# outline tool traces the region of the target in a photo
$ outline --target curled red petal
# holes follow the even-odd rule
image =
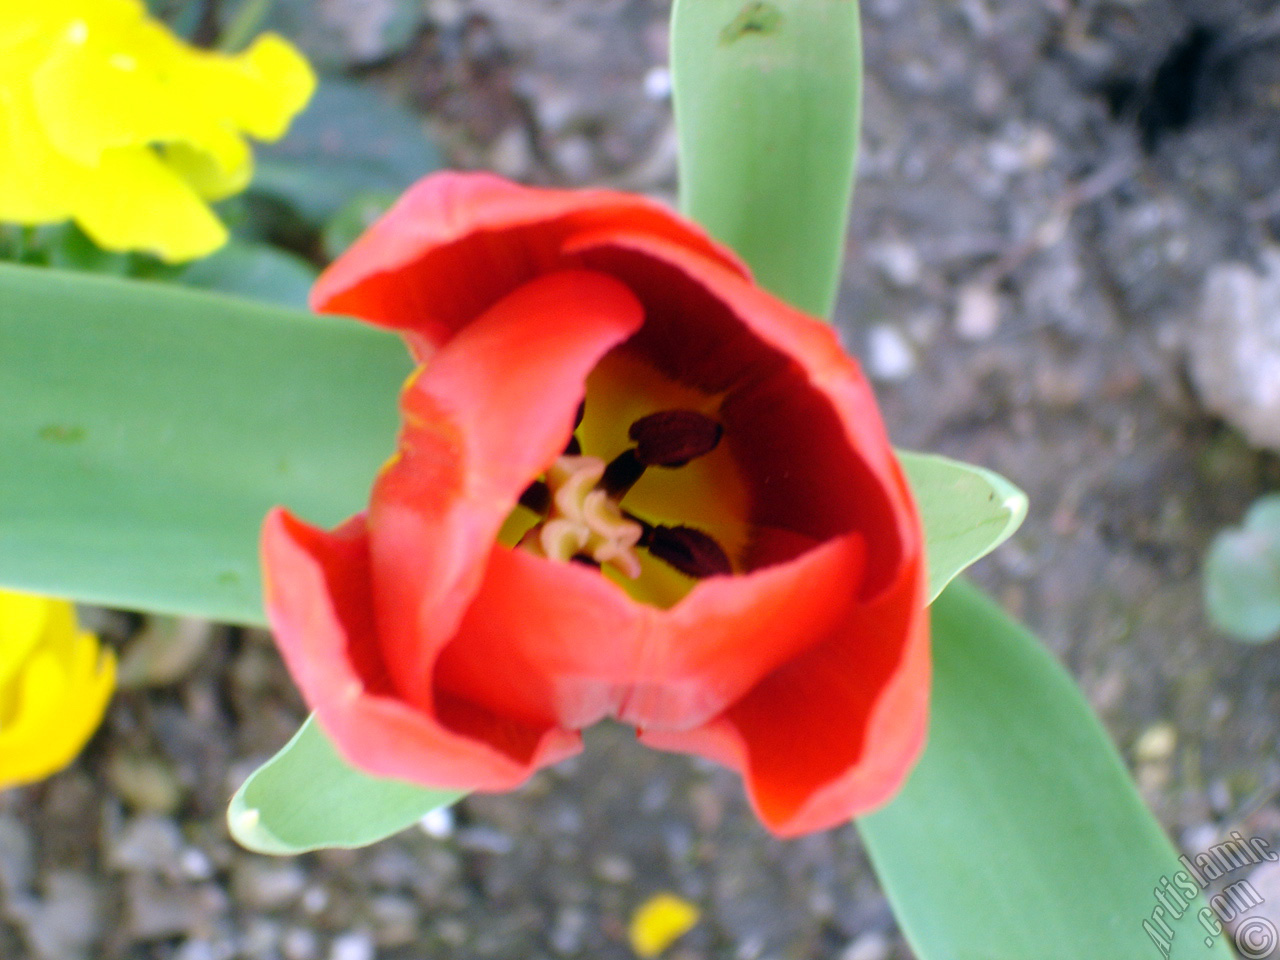
[[[853,534],[823,545],[790,562],[745,575],[708,578],[669,611],[634,602],[595,571],[580,566],[553,563],[519,551],[495,549],[481,587],[439,663],[438,685],[495,710],[507,710],[529,723],[556,723],[574,730],[610,716],[641,727],[683,730],[702,724],[722,712],[777,667],[827,636],[845,615],[853,587],[860,581],[864,551],[860,535]]]
[[[637,300],[621,283],[609,277],[579,270],[551,273],[518,287],[457,335],[407,386],[402,401],[405,422],[399,452],[374,485],[369,520],[378,640],[400,694],[425,709],[432,709],[434,664],[442,646],[453,637],[484,576],[487,559],[500,529],[525,487],[557,457],[569,438],[587,374],[605,352],[637,330],[644,319]]]
[[[778,836],[790,837],[839,825],[882,804],[899,789],[923,748],[927,723],[930,666],[923,558],[916,558],[873,603],[851,605],[844,621],[821,643],[783,665],[715,720],[693,731],[642,730],[641,740],[652,747],[701,754],[741,772],[751,803],[763,823]]]
[[[747,271],[739,259],[696,226],[675,216],[663,206],[635,195],[602,190],[554,190],[527,188],[486,173],[445,172],[431,175],[415,185],[337,261],[323,273],[312,290],[311,305],[320,312],[351,314],[373,323],[404,331],[422,358],[516,287],[542,274],[575,264],[561,255],[564,237],[607,224],[623,224],[636,234],[664,239],[744,276]]]
[[[367,532],[361,515],[330,533],[311,528],[277,507],[265,520],[262,538],[266,606],[282,656],[324,730],[347,761],[370,773],[443,788],[509,789],[524,781],[535,770],[579,751],[578,735],[555,727],[520,725],[505,717],[487,739],[456,734],[433,715],[408,706],[393,691],[375,637]]]

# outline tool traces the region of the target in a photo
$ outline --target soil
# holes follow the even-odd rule
[[[1200,850],[1231,830],[1280,840],[1280,657],[1275,646],[1238,645],[1205,623],[1199,566],[1214,532],[1238,521],[1255,496],[1280,488],[1280,462],[1207,413],[1191,387],[1186,349],[1208,271],[1227,260],[1251,263],[1280,235],[1280,31],[1271,0],[864,0],[867,70],[865,137],[837,323],[874,378],[896,443],[989,465],[1028,491],[1032,512],[1017,537],[972,573],[1064,661],[1103,718],[1160,821],[1184,850]],[[852,827],[786,843],[770,839],[750,815],[735,777],[704,762],[642,750],[620,726],[591,730],[586,752],[506,796],[472,796],[447,816],[369,849],[274,860],[243,852],[228,838],[222,816],[233,788],[295,730],[305,711],[266,635],[214,625],[185,624],[195,663],[174,681],[119,693],[102,731],[73,768],[41,785],[0,794],[0,956],[17,960],[247,960],[631,957],[624,931],[631,911],[652,892],[672,890],[701,906],[703,920],[665,955],[675,960],[909,960]],[[329,36],[318,56],[418,108],[449,161],[534,183],[614,185],[670,199],[675,189],[674,142],[665,68],[667,3],[651,0],[317,0]],[[98,611],[94,620],[109,641],[128,648],[147,624],[133,616]],[[356,27],[397,22],[393,39]]]

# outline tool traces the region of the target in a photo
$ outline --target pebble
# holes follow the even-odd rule
[[[437,808],[425,814],[419,822],[422,831],[432,838],[439,840],[447,839],[453,834],[455,827],[455,817],[452,807],[446,806]]]
[[[291,927],[286,930],[281,939],[280,949],[283,960],[315,960],[319,955],[319,940],[316,934],[308,928],[302,927]]]
[[[162,814],[173,814],[181,804],[184,791],[177,775],[170,766],[158,758],[119,751],[112,755],[107,765],[107,774],[117,794],[134,810]]]
[[[366,931],[359,930],[345,933],[335,938],[330,949],[329,960],[374,960],[376,953],[374,938]]]
[[[154,815],[142,815],[127,822],[110,851],[109,862],[115,868],[129,872],[156,873],[170,874],[176,866],[181,866],[184,849],[184,841],[177,825],[172,820]]]
[[[558,912],[549,937],[552,948],[563,957],[577,953],[581,948],[589,919],[586,911],[579,907],[565,907]]]
[[[891,954],[889,940],[880,932],[871,932],[862,935],[853,940],[841,954],[839,960],[888,960]]]
[[[415,901],[405,896],[387,894],[375,897],[368,904],[373,923],[376,943],[380,946],[390,948],[404,946],[414,943],[417,938],[421,919],[419,907]]]
[[[881,323],[871,327],[867,334],[866,366],[871,377],[880,381],[893,382],[903,380],[915,370],[917,364],[914,350],[901,332],[889,324]]]
[[[240,861],[236,866],[232,880],[232,891],[237,901],[258,910],[270,911],[281,909],[296,901],[303,893],[307,879],[305,873],[293,860],[271,860],[254,858]]]
[[[911,244],[896,240],[878,244],[868,249],[868,258],[891,284],[900,288],[912,288],[920,282],[922,274],[922,262],[918,250]]]
[[[957,296],[954,326],[957,335],[963,340],[976,341],[988,339],[997,331],[1001,318],[1001,306],[999,296],[991,286],[984,282],[973,282],[962,287]]]
[[[1210,270],[1203,285],[1199,315],[1189,340],[1192,378],[1206,407],[1240,430],[1253,445],[1280,451],[1280,246],[1263,250],[1260,270],[1243,263],[1220,263]]]

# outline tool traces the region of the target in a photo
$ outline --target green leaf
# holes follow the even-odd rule
[[[1016,531],[1026,517],[1027,499],[1023,492],[1000,475],[982,468],[937,455],[898,451],[897,455],[907,475],[921,513],[925,530],[930,602],[963,570],[995,549]]]
[[[173,277],[176,282],[196,288],[226,293],[285,306],[305,308],[310,288],[318,274],[315,268],[300,257],[268,244],[233,241],[214,253],[185,267]]]
[[[263,854],[290,855],[325,848],[350,848],[366,846],[409,827],[431,811],[452,804],[463,796],[461,792],[426,789],[394,780],[371,777],[352,768],[338,754],[312,715],[288,744],[249,777],[233,797],[227,815],[230,831],[239,844]]]
[[[440,157],[425,135],[422,120],[368,86],[331,80],[322,81],[307,108],[294,121],[287,136],[281,142],[257,148],[255,174],[250,190],[282,200],[318,228],[360,193],[399,193],[418,179],[441,167]]]
[[[1218,628],[1240,640],[1262,643],[1280,636],[1280,494],[1260,498],[1251,507],[1241,528],[1224,530],[1217,535],[1207,557],[1204,576],[1205,602],[1211,620]]]
[[[814,315],[826,317],[835,302],[856,158],[861,96],[861,47],[858,6],[854,0],[676,0],[672,19],[671,54],[674,105],[678,124],[681,209],[741,255],[766,289]]]
[[[413,366],[398,337],[343,318],[323,317],[166,285],[0,265],[0,527],[0,582],[11,587],[118,606],[245,623],[262,622],[256,534],[267,509],[284,503],[310,521],[331,526],[363,508],[377,467],[394,451],[398,388]]]
[[[396,194],[389,191],[357,193],[334,214],[325,224],[322,231],[322,241],[325,255],[332,260],[342,254],[378,219],[388,211],[398,198]]]
[[[929,741],[923,758],[900,794],[883,809],[860,820],[858,824],[901,927],[921,960],[1100,960],[1159,957],[1160,952],[1143,925],[1160,906],[1153,892],[1182,869],[1166,837],[1141,801],[1118,754],[1073,681],[1034,638],[963,580],[952,584],[933,605],[934,685]],[[1169,957],[1229,960],[1230,953],[1220,940],[1208,947],[1196,913],[1205,905],[1199,898],[1178,921],[1167,919],[1175,933]]]

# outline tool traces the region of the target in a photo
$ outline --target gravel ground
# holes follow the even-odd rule
[[[1064,660],[1106,722],[1160,820],[1187,851],[1201,850],[1229,831],[1280,839],[1280,662],[1275,647],[1237,646],[1204,624],[1198,570],[1210,537],[1264,491],[1280,488],[1280,457],[1253,448],[1221,415],[1245,424],[1252,413],[1215,398],[1245,372],[1227,370],[1225,388],[1196,366],[1223,338],[1204,334],[1214,273],[1255,276],[1280,240],[1280,30],[1270,0],[865,0],[868,77],[865,144],[838,322],[876,380],[896,442],[990,465],[1026,488],[1033,504],[1025,529],[974,574]],[[242,852],[228,839],[222,817],[231,790],[293,731],[305,712],[265,634],[98,612],[95,623],[134,660],[136,687],[118,694],[104,729],[74,768],[41,785],[0,794],[0,957],[37,960],[249,960],[627,957],[626,919],[650,893],[671,889],[700,905],[704,919],[666,955],[675,958],[908,960],[852,827],[782,844],[751,819],[735,778],[705,763],[642,750],[617,726],[592,730],[586,752],[510,795],[468,798],[449,816],[370,849],[273,860]],[[379,85],[419,110],[450,161],[538,183],[615,185],[669,198],[674,190],[674,141],[664,64],[667,3],[648,0],[316,0],[303,39],[316,57]],[[155,638],[178,644],[190,656],[157,666]]]

